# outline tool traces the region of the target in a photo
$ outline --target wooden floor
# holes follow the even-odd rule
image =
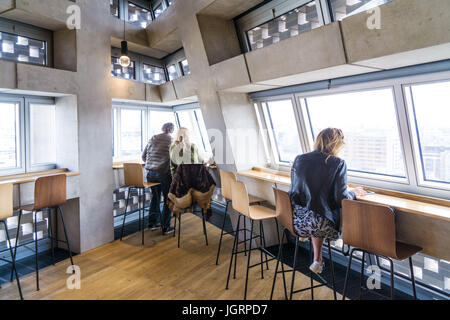
[[[98,299],[127,300],[141,299],[188,300],[238,300],[243,299],[245,276],[245,267],[248,259],[242,255],[238,260],[237,279],[230,279],[230,290],[225,290],[232,240],[231,236],[224,236],[223,249],[219,266],[214,265],[220,233],[220,230],[210,223],[207,227],[210,245],[206,248],[202,231],[202,221],[195,216],[188,214],[183,217],[183,224],[181,248],[177,249],[177,239],[170,236],[162,236],[160,232],[146,231],[145,246],[141,246],[139,233],[129,236],[121,242],[117,241],[74,257],[74,263],[81,269],[81,290],[67,290],[66,281],[72,275],[65,273],[69,265],[69,259],[40,271],[40,292],[35,292],[35,273],[21,278],[21,282],[25,299],[31,300],[94,300]],[[269,299],[276,261],[269,262],[270,271],[265,271],[265,279],[261,279],[260,267],[256,267],[250,270],[248,299]],[[18,299],[16,284],[3,284],[0,290],[0,299]],[[315,289],[315,299],[333,299],[332,290],[326,287]],[[308,285],[309,278],[297,272],[296,279],[297,288]],[[283,299],[282,281],[279,275],[274,299]],[[311,299],[308,291],[294,296],[295,299]],[[260,254],[252,254],[252,263],[259,262]],[[287,279],[290,284],[291,277],[287,274]]]

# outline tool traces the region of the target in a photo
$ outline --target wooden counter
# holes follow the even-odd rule
[[[39,172],[22,174],[0,177],[0,184],[11,184],[16,185],[33,182],[40,177],[47,176],[62,174],[66,174],[66,177],[77,176],[81,174],[78,172],[71,172],[66,169],[55,169],[53,170],[43,171]]]

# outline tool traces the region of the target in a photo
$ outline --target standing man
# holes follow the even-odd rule
[[[142,160],[146,163],[145,167],[148,171],[147,180],[149,182],[160,183],[160,185],[152,188],[152,198],[150,208],[150,216],[149,228],[152,230],[156,230],[160,227],[162,227],[163,234],[169,234],[174,232],[174,228],[170,226],[171,214],[168,204],[168,195],[172,179],[170,173],[170,156],[169,152],[172,141],[171,135],[174,131],[174,123],[166,123],[162,128],[162,133],[152,137],[145,148],[142,155]],[[164,197],[164,202],[162,218],[163,221],[157,222],[161,212],[160,206],[161,200],[161,192]]]

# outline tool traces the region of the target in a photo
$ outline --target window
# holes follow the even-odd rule
[[[175,64],[174,64],[167,66],[167,69],[169,77],[169,81],[172,81],[180,77],[180,76],[177,69]]]
[[[113,77],[116,77],[125,79],[134,80],[136,79],[135,66],[135,61],[132,60],[130,66],[125,68],[120,65],[120,58],[116,57],[111,57],[111,72]]]
[[[160,67],[152,66],[145,63],[143,65],[143,78],[144,82],[145,82],[156,85],[160,85],[166,82],[166,76],[164,68]]]
[[[112,15],[118,18],[120,13],[119,10],[119,0],[110,0],[110,9],[111,15]]]
[[[373,8],[392,1],[393,0],[329,0],[330,7],[333,21],[339,21],[351,15],[366,11]]]
[[[185,76],[190,74],[190,69],[187,59],[185,59],[180,62],[180,67],[182,71],[184,77]]]
[[[164,124],[169,123],[173,123],[175,126],[175,116],[173,112],[174,111],[168,111],[150,110],[149,113],[149,124],[148,128],[149,136],[148,134],[149,139],[155,135],[162,133],[162,128]]]
[[[395,102],[392,88],[365,91],[351,92],[306,98],[301,100],[304,113],[308,115],[312,141],[316,138],[319,132],[328,127],[339,128],[343,130],[346,144],[341,155],[347,162],[349,170],[358,172],[406,178],[404,160],[397,119]]]
[[[0,58],[10,60],[27,63],[42,65],[47,65],[47,46],[45,41],[36,40],[26,37],[14,34],[4,32],[0,32]]]
[[[321,24],[318,17],[316,1],[312,1],[307,4],[293,10],[279,17],[250,30],[246,32],[251,51],[280,41],[297,35],[303,32],[312,30],[320,26]]]
[[[36,166],[56,163],[56,108],[54,104],[34,103],[30,103],[29,106],[30,136],[29,140],[30,144],[31,167]]]
[[[196,144],[205,161],[207,161],[212,155],[212,151],[209,139],[203,117],[200,109],[191,109],[189,110],[181,110],[176,112],[179,127],[184,127],[189,129],[191,142]]]
[[[276,162],[280,164],[281,163],[288,164],[294,161],[296,156],[303,152],[302,150],[300,142],[296,120],[292,103],[292,100],[269,101],[263,104],[263,111],[271,142]]]
[[[158,4],[154,9],[154,11],[155,19],[159,17],[159,16],[164,10],[163,4],[162,2]]]
[[[149,25],[152,20],[151,10],[139,6],[131,2],[128,2],[128,21],[133,24],[139,25],[141,28],[145,28]]]
[[[448,102],[450,99],[450,81],[439,82],[411,85],[405,87],[405,92],[415,143],[415,148],[421,168],[421,177],[424,181],[450,184],[450,110]]]
[[[21,151],[20,147],[21,143],[21,134],[20,127],[21,123],[20,118],[20,103],[4,101],[0,100],[0,112],[3,114],[0,118],[0,171],[7,169],[15,169],[21,167]]]
[[[0,95],[0,113],[3,115],[0,118],[0,175],[6,175],[54,169],[56,161],[56,120],[55,116],[56,108],[53,99],[45,98],[26,98],[8,95]]]
[[[174,111],[168,108],[154,107],[123,104],[118,105],[113,103],[112,123],[113,125],[113,135],[112,139],[113,145],[113,161],[119,161],[136,160],[141,158],[142,152],[150,138],[157,134],[161,133],[162,126],[166,123],[170,122],[176,125]]]

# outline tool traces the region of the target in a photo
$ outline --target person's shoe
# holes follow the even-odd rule
[[[170,227],[166,229],[163,229],[163,234],[166,235],[172,234],[175,230],[173,227]]]
[[[317,274],[318,274],[322,273],[324,266],[324,262],[320,263],[316,261],[315,261],[310,265],[309,269],[313,272]]]
[[[161,224],[159,223],[155,224],[149,224],[148,228],[152,231],[158,230],[161,229]]]

